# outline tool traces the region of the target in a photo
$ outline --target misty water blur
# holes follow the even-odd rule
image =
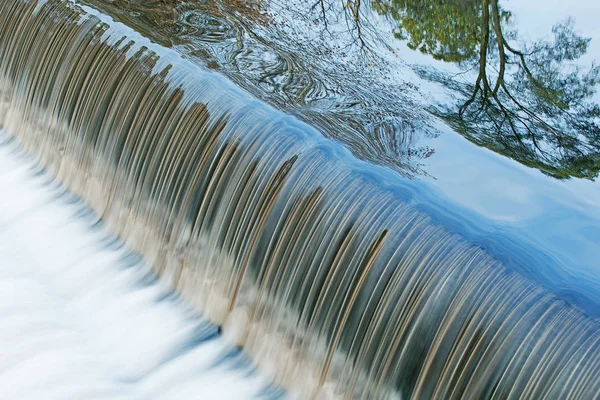
[[[110,232],[85,204],[65,190],[28,157],[0,129],[0,286],[1,290],[0,303],[0,397],[15,399],[76,399],[97,398],[126,399],[182,399],[213,398],[233,400],[247,398],[274,399],[282,397],[282,393],[256,372],[245,355],[217,334],[217,328],[198,316],[192,309],[153,276],[149,267]]]

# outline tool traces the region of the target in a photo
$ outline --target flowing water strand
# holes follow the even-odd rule
[[[410,190],[390,189],[382,178],[309,127],[251,98],[218,74],[203,70],[95,10],[64,0],[21,0],[0,2],[0,124],[55,177],[86,202],[118,236],[142,256],[169,285],[250,354],[254,361],[292,394],[304,398],[592,398],[600,393],[600,324],[536,281],[510,268],[479,247],[438,224],[412,202]]]

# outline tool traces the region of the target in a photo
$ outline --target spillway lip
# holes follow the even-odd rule
[[[391,169],[360,160],[341,144],[325,137],[315,128],[294,116],[281,111],[257,98],[247,90],[237,85],[221,72],[204,68],[188,59],[176,50],[163,47],[124,23],[117,20],[103,10],[74,0],[67,0],[73,7],[77,7],[120,32],[128,38],[158,54],[162,60],[160,65],[173,64],[175,70],[184,71],[191,76],[201,77],[204,82],[220,89],[225,94],[244,104],[244,108],[264,115],[273,121],[277,121],[303,140],[307,149],[318,148],[353,173],[360,174],[364,180],[392,193],[397,198],[425,214],[436,224],[448,231],[462,236],[470,243],[482,249],[504,264],[508,268],[536,282],[568,303],[576,306],[592,317],[600,317],[600,279],[586,274],[581,274],[549,255],[545,248],[536,245],[518,229],[509,229],[489,220],[485,217],[454,202],[447,198],[431,184],[402,177]],[[207,102],[207,108],[211,109],[211,102]]]

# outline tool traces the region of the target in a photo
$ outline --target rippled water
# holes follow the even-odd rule
[[[383,75],[378,63],[389,63],[370,49],[363,49],[343,26],[344,22],[336,16],[328,15],[326,24],[321,20],[316,8],[303,1],[278,2],[228,1],[173,1],[169,2],[116,0],[107,3],[91,1],[87,2],[108,11],[116,18],[134,27],[160,44],[173,48],[191,60],[226,75],[258,97],[319,127],[326,136],[344,144],[357,156],[373,163],[389,166],[405,176],[426,174],[422,161],[434,152],[428,145],[420,143],[420,138],[438,135],[431,127],[430,116],[417,106],[418,86],[409,80],[396,81]]]
[[[483,0],[442,2],[438,1],[386,0],[337,2],[329,0],[313,1],[169,1],[117,0],[106,2],[87,0],[161,44],[175,49],[190,59],[225,74],[258,97],[320,128],[326,136],[346,145],[356,156],[369,162],[390,167],[407,178],[428,175],[428,158],[435,154],[437,141],[431,140],[443,132],[430,112],[443,117],[455,130],[473,142],[557,177],[595,177],[600,164],[597,121],[598,113],[592,100],[585,111],[592,114],[568,123],[563,117],[550,122],[560,133],[580,142],[576,145],[555,139],[542,129],[534,135],[528,135],[547,120],[534,118],[546,112],[550,118],[561,110],[551,108],[556,89],[577,91],[572,61],[561,58],[554,69],[548,67],[563,44],[576,49],[576,39],[564,34],[552,42],[550,28],[540,31],[540,38],[521,36],[510,4],[499,3],[499,19],[508,48],[528,54],[526,71],[532,70],[538,81],[557,80],[560,87],[550,85],[545,93],[535,89],[518,99],[528,110],[512,107],[505,94],[501,106],[481,108],[468,118],[456,118],[460,105],[470,97],[477,70]],[[507,95],[522,94],[526,83],[518,68],[518,54],[506,50],[509,66],[504,81],[513,86]],[[598,81],[597,72],[585,78],[585,68],[579,73],[584,90],[595,91]],[[493,48],[488,56],[492,71],[499,68],[498,54]],[[553,23],[569,26],[566,15]],[[578,133],[590,131],[586,143]],[[545,53],[543,46],[559,44]],[[532,24],[531,20],[520,18],[522,24]],[[486,7],[497,2],[485,0]],[[503,113],[512,113],[508,120]]]

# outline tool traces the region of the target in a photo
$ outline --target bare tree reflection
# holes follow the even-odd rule
[[[600,173],[600,107],[592,99],[600,79],[600,69],[595,65],[586,71],[575,63],[587,52],[590,40],[576,34],[571,19],[558,24],[553,28],[554,39],[518,45],[520,41],[516,32],[506,28],[512,15],[500,7],[498,0],[420,0],[374,1],[373,8],[392,17],[397,23],[396,37],[408,40],[410,46],[441,60],[455,62],[466,72],[471,68],[475,69],[473,81],[464,83],[464,74],[459,77],[426,68],[421,71],[423,76],[442,83],[458,92],[458,105],[438,107],[435,112],[443,117],[460,133],[472,141],[557,178],[575,177],[593,179]]]

